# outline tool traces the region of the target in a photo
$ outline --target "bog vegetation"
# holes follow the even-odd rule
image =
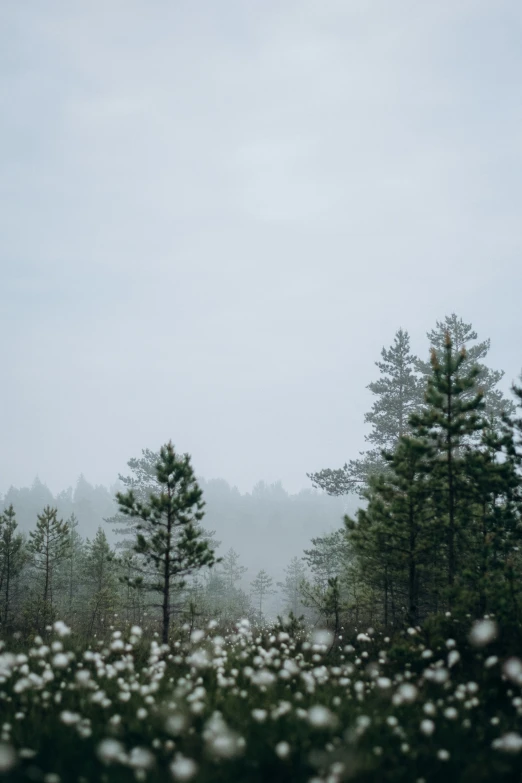
[[[343,781],[520,781],[522,768],[522,388],[515,386],[510,400],[496,388],[502,375],[483,364],[490,343],[478,343],[471,326],[452,314],[429,333],[430,362],[412,356],[407,331],[399,330],[391,347],[382,351],[379,380],[368,385],[376,401],[367,416],[370,450],[339,468],[310,474],[313,484],[333,496],[357,492],[361,507],[335,532],[314,537],[302,556],[291,559],[282,581],[275,583],[267,562],[246,588],[245,569],[233,548],[220,555],[215,533],[205,528],[205,502],[188,454],[178,454],[171,442],[128,462],[130,471],[117,494],[118,513],[104,521],[122,536],[113,548],[102,525],[92,540],[81,538],[74,514],[64,521],[55,506],[42,507],[28,536],[18,531],[15,506],[7,504],[0,518],[0,777],[56,783],[69,780],[298,781],[337,783]],[[278,592],[282,610],[277,620],[266,613],[267,600]]]

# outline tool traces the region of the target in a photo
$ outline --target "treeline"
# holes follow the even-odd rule
[[[138,624],[151,633],[159,629],[158,603],[156,597],[157,575],[153,568],[148,570],[149,582],[143,582],[143,576],[148,574],[143,562],[144,549],[139,555],[128,540],[121,548],[111,547],[104,530],[100,527],[92,539],[80,537],[74,515],[65,521],[59,518],[56,509],[48,506],[38,515],[35,528],[27,535],[18,532],[14,508],[10,505],[0,516],[0,634],[27,634],[42,632],[58,618],[64,621],[82,637],[101,636],[113,627],[126,627]],[[250,592],[241,588],[240,583],[246,570],[235,551],[230,548],[213,569],[198,578],[193,574],[202,563],[191,554],[188,560],[188,569],[183,567],[171,576],[172,591],[169,597],[169,616],[175,616],[180,623],[193,625],[197,618],[217,618],[223,623],[232,622],[240,616],[259,620]],[[215,543],[202,529],[196,538],[207,541],[210,550]],[[256,596],[255,579],[251,595]],[[179,548],[178,540],[172,549]]]
[[[10,503],[0,517],[0,625],[6,631],[39,632],[58,616],[84,635],[102,634],[111,625],[138,624],[169,639],[172,623],[194,625],[213,619],[226,626],[241,617],[262,622],[272,597],[278,593],[280,611],[334,628],[371,626],[394,630],[419,623],[432,614],[449,611],[475,616],[493,613],[506,625],[520,625],[522,597],[522,388],[513,386],[513,399],[506,399],[496,387],[503,374],[484,365],[490,341],[478,342],[474,330],[453,314],[427,334],[432,347],[429,364],[410,353],[409,336],[402,328],[377,364],[381,377],[369,385],[375,401],[365,420],[371,425],[370,450],[336,470],[327,469],[311,475],[314,485],[326,491],[322,496],[303,493],[290,499],[281,486],[260,484],[246,498],[223,482],[197,481],[188,455],[177,454],[171,443],[129,461],[130,475],[121,476],[109,515],[92,538],[80,536],[75,511],[64,520],[49,502],[36,515],[36,528],[19,534],[14,506]],[[206,496],[222,497],[225,518],[233,517],[237,532],[233,543],[245,544],[258,568],[261,562],[252,503],[263,509],[261,524],[270,552],[264,561],[268,565],[246,583],[247,568],[235,546],[220,557],[216,530],[207,530]],[[363,503],[356,513],[345,514],[342,528],[310,538],[311,533],[326,526],[320,512],[332,498],[343,505],[345,493],[357,491]],[[303,555],[282,566],[281,543],[287,535],[297,551],[299,511],[308,543]],[[295,508],[295,519],[290,526],[283,513]],[[111,543],[104,530],[115,531]]]
[[[373,427],[367,440],[375,447],[338,470],[327,469],[311,476],[314,484],[337,496],[355,487],[365,502],[355,515],[345,515],[342,531],[317,541],[312,551],[316,569],[324,566],[322,576],[302,588],[330,625],[362,623],[388,628],[414,626],[433,613],[449,610],[475,616],[494,612],[506,626],[522,620],[522,416],[522,388],[513,385],[513,400],[506,399],[496,387],[503,374],[489,369],[483,363],[490,341],[467,346],[478,338],[470,326],[452,314],[427,335],[431,344],[430,363],[421,362],[410,353],[408,333],[400,329],[391,348],[382,351],[381,378],[368,386],[376,398],[371,412],[365,418]]]
[[[239,555],[242,563],[247,569],[241,584],[246,588],[261,566],[265,565],[275,580],[280,580],[291,557],[300,554],[309,544],[311,538],[322,531],[336,528],[345,511],[357,509],[356,497],[341,498],[329,496],[314,489],[305,489],[295,494],[288,493],[280,482],[270,484],[260,480],[250,492],[242,492],[222,479],[205,479],[199,476],[198,481],[205,498],[205,524],[216,531],[216,536],[221,542],[221,553],[232,547]],[[47,506],[57,509],[59,519],[68,520],[73,514],[78,524],[76,530],[84,538],[94,539],[99,526],[103,529],[112,547],[121,539],[112,530],[117,526],[104,522],[117,512],[116,492],[124,486],[120,479],[109,488],[89,483],[84,476],[80,476],[75,486],[55,494],[37,478],[31,486],[19,488],[11,487],[0,501],[0,511],[14,505],[19,530],[27,534],[34,528],[38,514]]]
[[[119,476],[119,488],[111,505],[112,515],[103,519],[93,537],[83,536],[74,511],[64,520],[56,505],[46,504],[36,516],[34,528],[19,532],[14,505],[9,504],[0,515],[0,632],[5,633],[40,633],[57,618],[66,621],[80,636],[99,636],[112,626],[139,625],[151,632],[170,625],[171,618],[190,626],[212,618],[225,627],[243,616],[257,622],[264,620],[275,595],[282,610],[304,608],[296,599],[303,571],[299,558],[295,558],[279,583],[274,577],[277,556],[270,562],[270,571],[247,569],[235,548],[229,548],[219,558],[220,541],[201,524],[206,511],[203,485],[230,501],[218,505],[222,512],[244,508],[243,524],[258,568],[262,559],[256,539],[256,521],[261,520],[261,536],[273,524],[280,547],[285,535],[285,525],[280,523],[285,507],[302,509],[287,521],[287,529],[300,520],[312,528],[324,521],[325,498],[308,492],[289,497],[280,484],[268,485],[260,482],[249,496],[242,496],[223,481],[201,482],[185,464],[186,455],[175,455],[169,444],[159,451],[143,450],[141,457],[128,460],[129,474]],[[162,462],[166,459],[188,471],[192,490],[188,493],[180,475],[171,487]],[[153,503],[174,503],[161,514]],[[35,484],[39,493],[43,485]]]

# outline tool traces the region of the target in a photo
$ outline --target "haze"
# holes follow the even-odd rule
[[[178,450],[190,452],[198,475],[223,478],[245,493],[261,478],[295,492],[311,485],[305,473],[342,464],[364,448],[364,415],[372,398],[365,386],[377,377],[374,363],[400,326],[410,331],[413,351],[427,356],[426,331],[454,310],[492,342],[488,365],[506,370],[503,389],[520,373],[522,152],[520,88],[522,7],[516,2],[334,2],[109,2],[24,4],[12,1],[0,7],[0,194],[3,366],[0,490],[31,484],[36,474],[55,492],[70,486],[82,471],[90,482],[111,486],[130,458],[172,439]]]

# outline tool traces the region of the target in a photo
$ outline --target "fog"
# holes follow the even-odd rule
[[[204,491],[205,504],[204,529],[214,533],[219,558],[232,548],[239,556],[241,566],[247,568],[239,584],[249,594],[251,582],[263,567],[276,583],[284,579],[285,570],[294,556],[302,559],[304,550],[311,546],[311,539],[341,528],[344,513],[354,511],[358,501],[353,497],[333,497],[308,489],[292,495],[286,492],[280,482],[269,486],[260,480],[249,493],[243,493],[223,480],[208,480],[200,478],[198,483]],[[118,509],[114,494],[124,488],[118,480],[109,488],[91,485],[82,475],[73,487],[68,488],[55,495],[37,478],[30,487],[16,488],[12,486],[2,499],[1,506],[7,507],[12,503],[15,508],[20,530],[26,533],[34,529],[37,516],[47,504],[56,507],[64,520],[74,514],[78,522],[78,531],[83,538],[93,540],[99,527],[103,529],[113,547],[119,548],[123,539],[118,534],[116,525],[110,521]],[[274,614],[281,606],[281,597],[278,589],[267,603],[268,614]]]
[[[314,536],[339,524],[345,501],[298,494],[312,487],[306,473],[342,465],[365,448],[364,414],[372,402],[366,385],[377,377],[374,363],[400,326],[410,331],[413,351],[427,359],[426,332],[453,310],[475,326],[481,339],[492,338],[488,363],[507,372],[500,386],[505,392],[520,371],[521,292],[521,105],[511,98],[521,82],[520,5],[513,2],[377,2],[193,3],[91,2],[83,6],[51,0],[39,6],[5,2],[0,9],[1,199],[2,436],[0,492],[31,485],[37,474],[54,497],[84,474],[93,485],[111,487],[131,456],[171,440],[179,451],[191,453],[196,473],[204,477],[209,509],[219,505],[214,496],[249,497],[258,481],[284,486],[285,519],[266,511],[267,529],[242,517],[215,512],[217,538],[235,546],[250,569],[257,555],[276,572]]]

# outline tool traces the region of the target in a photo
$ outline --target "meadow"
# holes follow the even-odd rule
[[[136,626],[122,632],[113,628],[106,639],[82,644],[60,620],[32,640],[13,639],[0,650],[0,777],[10,781],[40,781],[44,783],[112,781],[276,782],[339,783],[344,780],[425,783],[432,781],[519,781],[522,773],[522,661],[503,639],[502,630],[491,616],[476,622],[447,614],[390,638],[370,628],[335,637],[330,631],[277,624],[257,629],[244,620],[226,631],[212,621],[200,629],[180,628],[168,647]]]

